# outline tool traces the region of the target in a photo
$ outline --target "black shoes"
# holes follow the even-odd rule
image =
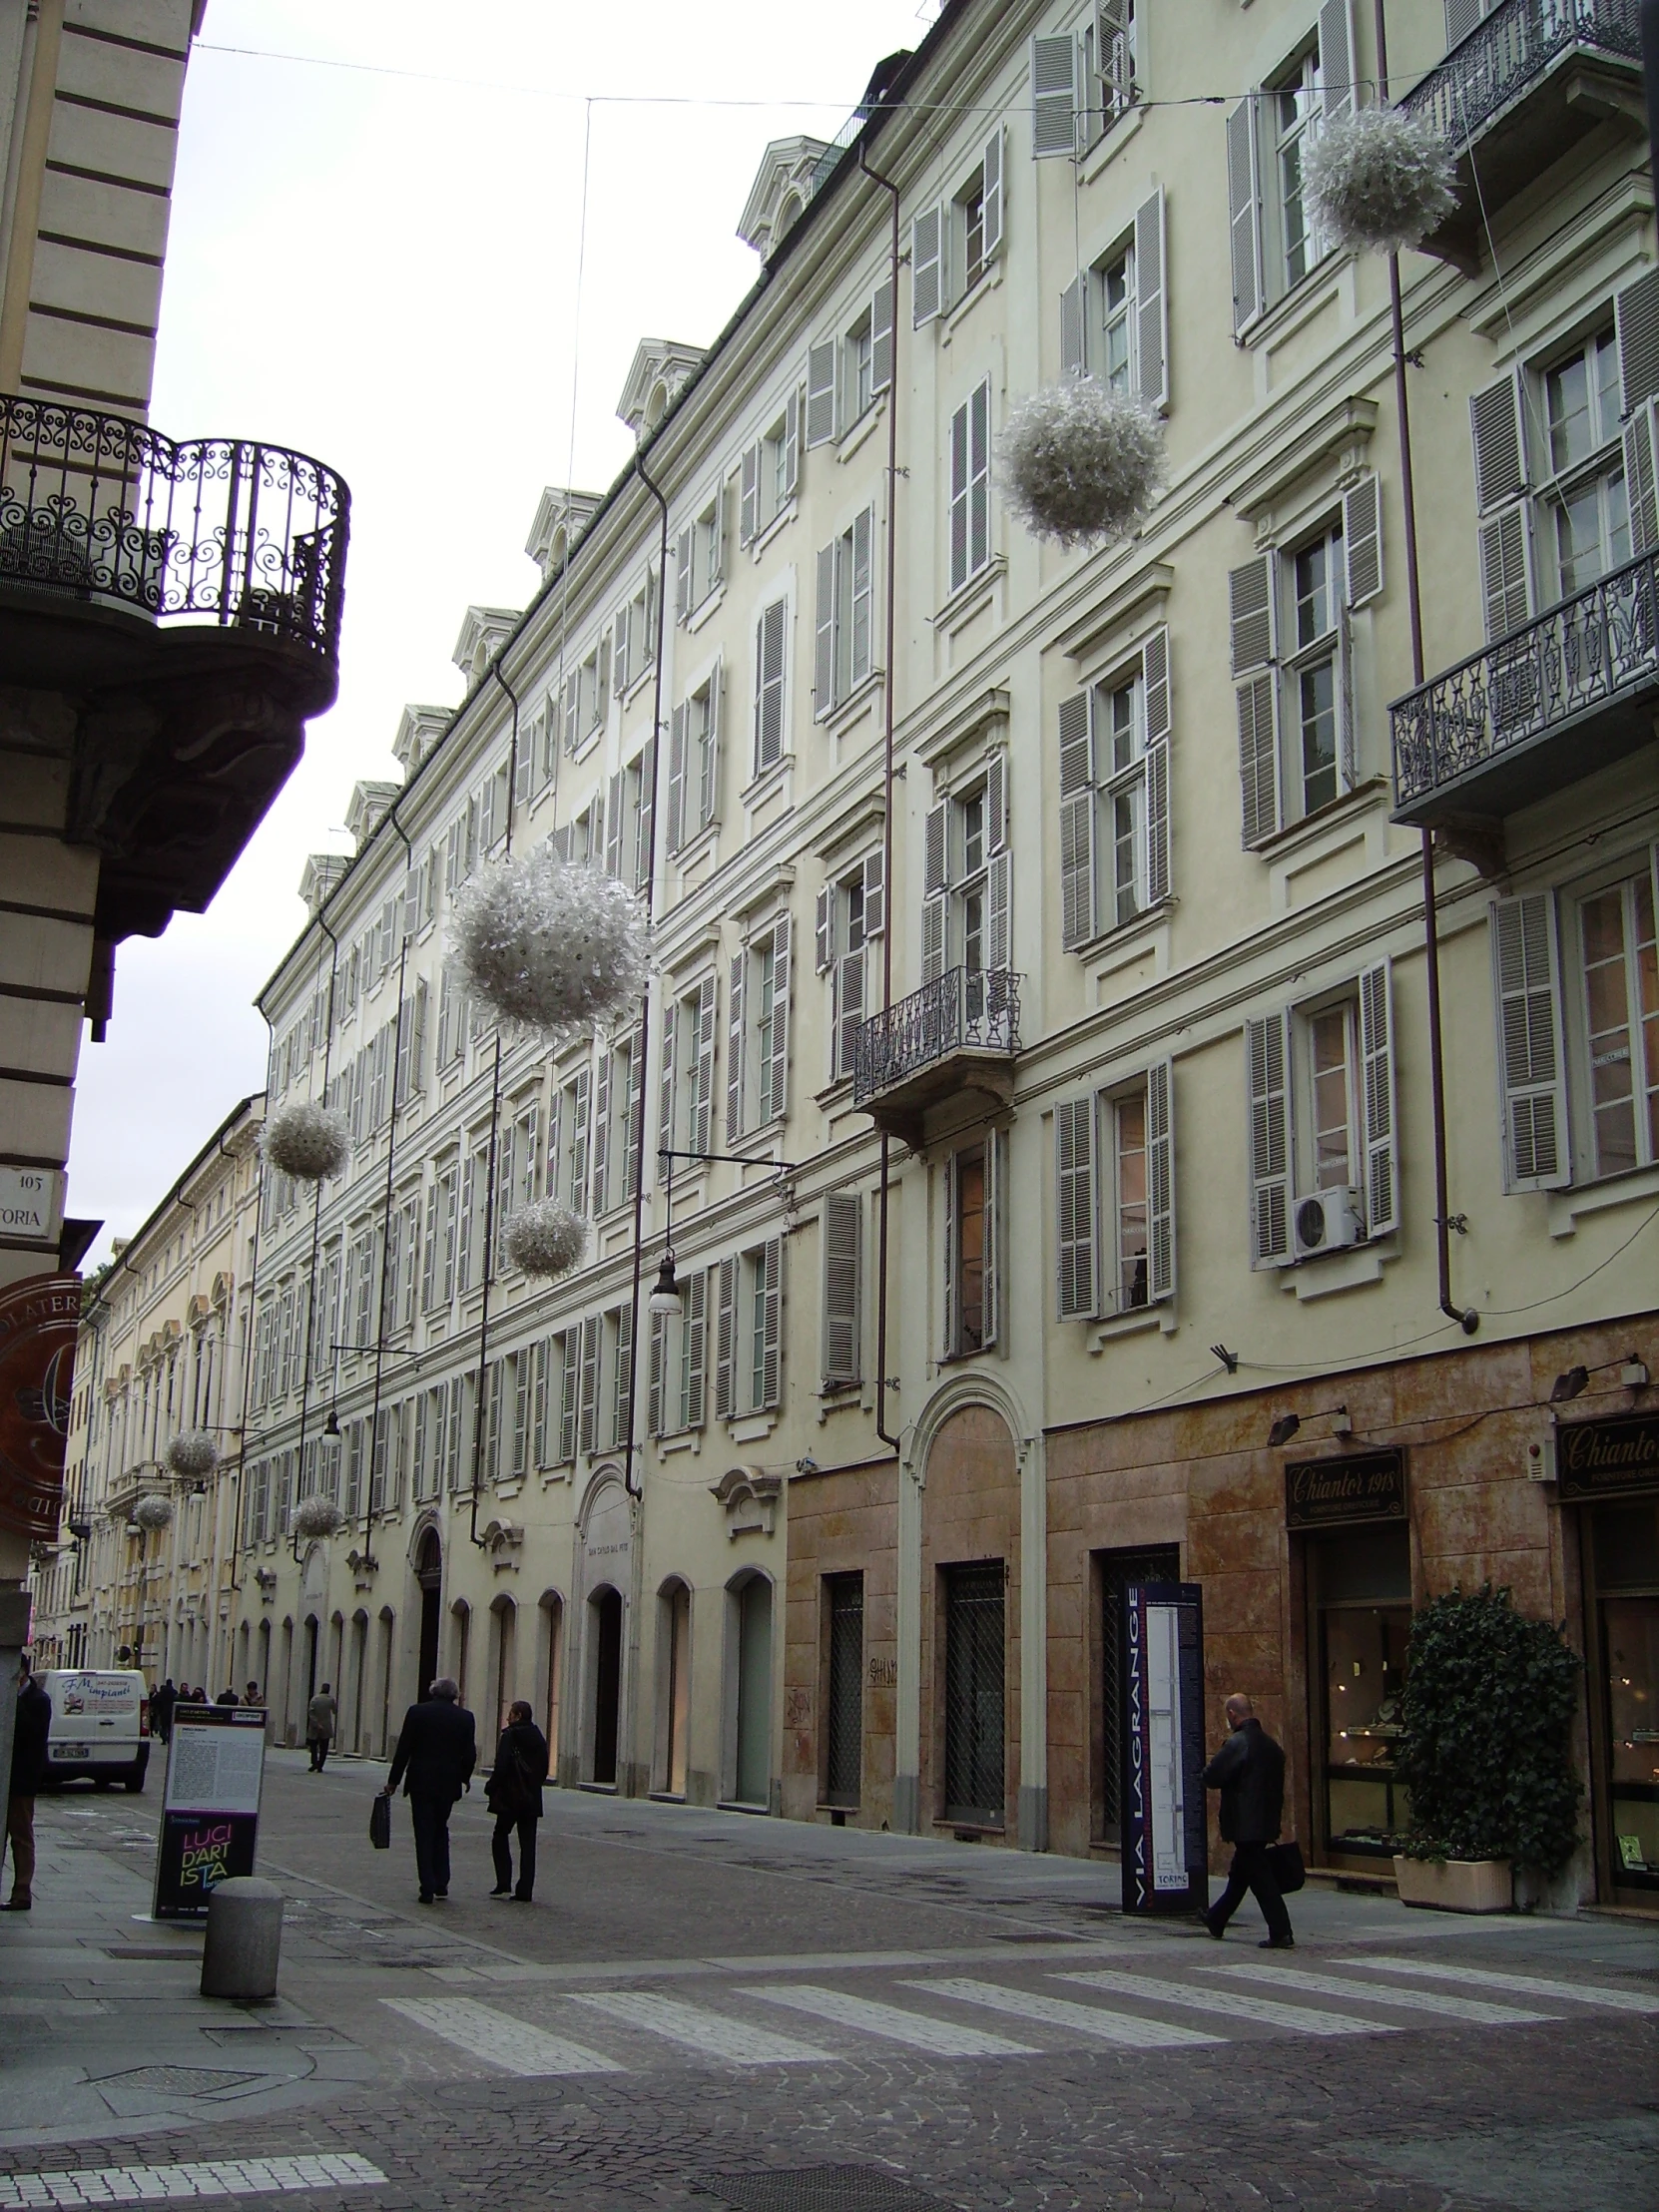
[[[1268,1937],[1261,1940],[1258,1947],[1265,1949],[1290,1950],[1296,1947],[1294,1937],[1282,1938],[1284,1939]]]
[[[1201,1918],[1206,1932],[1212,1938],[1219,1940],[1223,1939],[1225,1935],[1225,1927],[1215,1925],[1207,1914]]]
[[[502,1899],[509,1898],[512,1894],[508,1886],[496,1886],[489,1894],[492,1899]]]
[[[434,1902],[433,1894],[423,1890],[419,1894],[417,1902],[421,1905],[428,1906]]]
[[[27,1912],[32,1910],[32,1899],[19,1899],[15,1898],[0,1904],[0,1911],[13,1912]]]
[[[528,1905],[533,1902],[532,1898],[528,1895],[518,1893],[514,1893],[511,1898],[510,1902],[522,1903]]]

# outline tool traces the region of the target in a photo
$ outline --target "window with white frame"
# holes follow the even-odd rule
[[[970,1020],[995,1013],[1000,998],[982,982],[987,975],[1005,976],[1011,966],[1011,864],[1007,813],[1007,754],[999,747],[987,755],[984,766],[929,810],[924,823],[921,972],[925,983],[956,967],[966,970]]]
[[[999,1342],[1001,1246],[1000,1219],[1004,1140],[998,1132],[988,1130],[983,1140],[947,1153],[941,1171],[944,1242],[943,1359],[963,1359],[994,1347]]]
[[[726,489],[724,482],[715,489],[693,522],[680,530],[676,542],[676,619],[683,624],[697,612],[724,581]]]
[[[1543,369],[1540,380],[1550,479],[1543,496],[1549,514],[1557,596],[1567,598],[1631,557],[1630,520],[1619,425],[1620,385],[1615,334],[1610,323]]]
[[[1036,36],[1031,40],[1032,156],[1072,158],[1092,147],[1141,94],[1136,0],[1096,0],[1082,26],[1076,31]]]
[[[831,1002],[830,1079],[833,1081],[853,1074],[856,1036],[875,995],[868,970],[871,945],[885,930],[884,850],[877,847],[822,888],[816,907],[816,963],[818,972],[830,978]]]
[[[1230,627],[1238,725],[1244,844],[1253,847],[1332,802],[1359,782],[1359,739],[1353,703],[1351,615],[1379,597],[1383,587],[1379,479],[1367,474],[1348,490],[1336,511],[1284,551],[1266,551],[1231,572]]]
[[[1149,408],[1164,409],[1169,401],[1166,227],[1164,196],[1161,186],[1137,209],[1133,226],[1067,287],[1060,299],[1061,358],[1067,375],[1087,374],[1118,392],[1139,397]]]
[[[893,292],[890,280],[882,279],[859,305],[840,334],[814,343],[809,349],[805,425],[806,444],[810,448],[832,441],[854,428],[891,384],[893,358]],[[784,444],[774,453],[773,466],[788,482],[788,496],[793,496],[797,463],[790,449],[789,423],[786,417]]]
[[[747,546],[766,533],[795,500],[799,481],[801,437],[801,394],[792,390],[782,412],[762,435],[743,450],[740,472],[740,544]]]
[[[576,1455],[580,1329],[555,1333],[536,1347],[535,1391],[533,1409],[533,1456],[536,1467],[545,1468],[568,1464]]]
[[[1111,674],[1061,702],[1059,722],[1061,903],[1063,944],[1073,948],[1129,921],[1170,895],[1169,821],[1169,759],[1171,711],[1167,630],[1161,628]]]
[[[584,1064],[554,1090],[548,1142],[548,1195],[579,1215],[586,1214],[589,1205],[590,1169],[592,1070]]]
[[[817,557],[814,702],[815,719],[823,720],[847,701],[869,680],[873,671],[873,570],[874,508],[866,506]]]
[[[1282,1267],[1387,1234],[1398,1227],[1392,1014],[1389,964],[1383,960],[1339,989],[1245,1022],[1253,1266]]]
[[[625,1445],[628,1437],[632,1373],[632,1338],[634,1314],[633,1304],[625,1303],[606,1312],[602,1319],[602,1357],[604,1368],[606,1421],[602,1420],[600,1449],[619,1450]]]
[[[716,1357],[716,1408],[718,1417],[729,1419],[778,1408],[782,1401],[783,1243],[775,1239],[721,1262],[717,1270]]]
[[[821,1227],[823,1267],[822,1322],[822,1385],[826,1392],[856,1385],[862,1381],[861,1313],[864,1204],[860,1194],[840,1191],[828,1193],[823,1204]]]
[[[1355,105],[1353,0],[1320,0],[1316,32],[1262,88],[1229,111],[1225,124],[1235,330],[1242,330],[1303,280],[1331,249],[1308,209],[1304,180],[1307,150],[1330,123],[1352,112]]]
[[[793,919],[785,913],[750,939],[730,963],[727,1071],[726,1139],[729,1144],[783,1116],[787,1112]]]
[[[541,1163],[540,1134],[541,1109],[539,1095],[529,1094],[510,1103],[498,1132],[496,1167],[496,1270],[507,1267],[507,1231],[513,1216],[539,1199]]]
[[[654,783],[654,751],[649,745],[609,779],[605,811],[605,865],[608,872],[636,890],[643,889],[650,864],[651,823]]]
[[[706,1153],[711,1150],[717,1011],[717,977],[711,970],[688,989],[668,998],[664,1006],[658,1130],[658,1153],[676,1151]]]
[[[990,563],[990,386],[988,378],[951,414],[948,441],[949,483],[948,530],[950,592],[958,591]]]
[[[428,1191],[422,1267],[422,1306],[427,1313],[449,1305],[455,1289],[459,1205],[460,1171],[458,1158],[453,1153],[439,1163]]]
[[[668,802],[668,830],[671,850],[677,850],[718,823],[722,675],[717,663],[706,679],[674,710],[671,718]]]
[[[700,1271],[680,1277],[681,1302],[679,1314],[671,1317],[658,1314],[651,1317],[648,1395],[648,1429],[653,1436],[676,1435],[704,1427],[708,1271]]]
[[[917,328],[958,304],[974,288],[1003,250],[1006,189],[1005,133],[1000,125],[985,142],[978,161],[948,197],[917,213],[912,220],[911,241],[912,320]]]
[[[643,1141],[644,1051],[643,1033],[637,1026],[600,1049],[594,1098],[591,1157],[591,1206],[595,1217],[631,1202],[640,1168],[639,1147]]]
[[[612,626],[612,683],[615,696],[621,699],[653,667],[656,643],[657,595],[657,567],[649,566],[634,594],[619,607]]]
[[[488,1272],[485,1235],[490,1199],[491,1142],[487,1128],[475,1132],[462,1154],[458,1212],[457,1289],[463,1294],[482,1285]]]
[[[786,693],[789,602],[782,597],[765,607],[756,624],[755,643],[754,773],[758,776],[776,765],[784,756],[787,721]]]

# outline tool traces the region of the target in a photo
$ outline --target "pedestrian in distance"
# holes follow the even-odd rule
[[[234,1708],[239,1707],[241,1702],[234,1688],[228,1685],[219,1695],[215,1702],[221,1706]]]
[[[308,1702],[306,1717],[306,1738],[311,1770],[319,1773],[323,1770],[336,1723],[336,1705],[328,1682],[324,1681]]]
[[[1260,1948],[1294,1948],[1294,1934],[1270,1854],[1282,1828],[1285,1761],[1284,1749],[1261,1727],[1248,1694],[1236,1693],[1225,1702],[1230,1738],[1204,1770],[1204,1787],[1220,1791],[1220,1830],[1223,1840],[1233,1843],[1234,1854],[1225,1891],[1203,1918],[1209,1934],[1219,1940],[1248,1888],[1262,1912],[1269,1932]]]
[[[432,1682],[426,1700],[411,1706],[404,1716],[383,1796],[392,1796],[401,1780],[410,1805],[421,1905],[448,1896],[450,1873],[448,1822],[454,1805],[467,1790],[477,1757],[474,1717],[459,1704],[459,1686],[452,1678],[440,1677]]]
[[[172,1713],[181,1696],[189,1697],[188,1685],[177,1690],[171,1678],[166,1678],[153,1694],[150,1703],[151,1724],[154,1735],[165,1745],[170,1739]]]
[[[250,1707],[259,1707],[263,1702],[261,1697],[258,1682],[250,1681],[246,1686],[244,1704]]]
[[[5,1841],[10,1843],[13,1861],[13,1891],[0,1910],[23,1913],[32,1909],[32,1885],[36,1861],[34,1830],[35,1799],[46,1779],[52,1700],[34,1679],[29,1658],[21,1654],[8,1797]]]
[[[492,1847],[496,1884],[491,1897],[526,1903],[532,1902],[536,1859],[536,1830],[543,1813],[542,1786],[548,1775],[549,1753],[546,1739],[534,1723],[530,1705],[520,1699],[509,1706],[508,1725],[501,1731],[485,1799],[495,1818]],[[516,1830],[519,1853],[518,1882],[514,1888],[511,1840]]]

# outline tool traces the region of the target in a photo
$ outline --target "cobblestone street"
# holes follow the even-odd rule
[[[260,1860],[288,1893],[280,1996],[268,2006],[213,2003],[197,1994],[200,1934],[146,1921],[157,1795],[44,1798],[36,1912],[0,1932],[9,2037],[0,2103],[0,2206],[218,2195],[377,2207],[1390,2207],[1402,2212],[1635,2212],[1659,2202],[1659,1933],[1619,1919],[1452,1921],[1313,1886],[1298,1899],[1295,1958],[1263,1958],[1249,1909],[1218,1947],[1187,1927],[1125,1924],[1109,1867],[565,1792],[550,1793],[534,1910],[491,1902],[486,1819],[477,1791],[456,1813],[453,1899],[419,1910],[402,1805],[389,1854],[371,1852],[365,1826],[378,1768],[336,1762],[318,1779],[281,1751],[269,1763]]]

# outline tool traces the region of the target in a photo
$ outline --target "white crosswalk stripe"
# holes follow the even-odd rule
[[[535,2077],[623,2070],[615,2062],[586,2047],[468,1998],[421,1999],[390,1998],[381,2000],[386,2006],[472,2055],[518,2076]]]
[[[1251,1963],[1205,1967],[1204,1972],[1251,1979],[1281,1987],[1415,2010],[1484,2025],[1509,2025],[1552,2020],[1560,2015],[1422,1990],[1362,1986],[1340,1975]]]
[[[1548,1977],[1455,1965],[1435,1965],[1416,1959],[1367,1956],[1344,1959],[1345,1966],[1466,1983],[1526,1995],[1565,1999],[1590,2005],[1647,2013],[1659,2013],[1659,1995],[1636,1989],[1567,1981]]]
[[[206,2198],[385,2184],[386,2174],[358,2154],[322,2154],[43,2172],[0,2177],[0,2207],[5,2212],[40,2206],[120,2205],[167,2200]]]
[[[738,1994],[786,2006],[848,2027],[854,2028],[941,2056],[959,2057],[1033,2055],[1031,2047],[992,2033],[840,1991],[810,1984],[777,1984],[740,1987]],[[904,1985],[926,1991],[934,1986],[922,1980]]]
[[[1286,2004],[1234,1990],[1198,1988],[1190,1984],[1104,1969],[1058,1975],[1054,1978],[1109,1990],[1150,2003],[1183,2006],[1216,2016],[1241,2018],[1308,2034],[1332,2036],[1394,2031],[1389,2024],[1299,2004]]]
[[[740,2064],[826,2062],[831,2055],[824,2049],[723,2013],[648,1991],[608,1991],[574,1995],[571,2001],[633,2026],[640,2027],[684,2045],[705,2056]]]
[[[967,1978],[912,1981],[903,1985],[938,1996],[943,1996],[1131,2048],[1146,2049],[1215,2045],[1225,2038],[1192,2028],[1035,1992]]]

